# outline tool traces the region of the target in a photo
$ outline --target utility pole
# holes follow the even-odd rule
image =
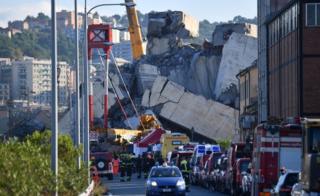
[[[55,0],[51,0],[51,18],[52,46],[52,54],[51,58],[52,64],[52,76],[51,97],[52,101],[51,102],[51,123],[52,135],[51,140],[52,138],[51,145],[51,166],[53,173],[55,176],[55,195],[58,195],[58,182],[58,129],[58,111],[57,90],[57,37],[56,15],[56,7]]]
[[[83,68],[84,74],[84,83],[83,88],[84,86],[83,95],[84,106],[83,111],[84,115],[83,122],[84,127],[83,125],[84,134],[83,132],[84,140],[84,157],[85,167],[89,168],[89,73],[88,56],[88,45],[87,28],[88,24],[87,23],[87,0],[85,0],[85,5],[84,10],[85,14],[84,27],[85,28],[84,33],[84,46],[85,44],[84,51],[84,70]],[[90,181],[89,169],[88,170],[88,174],[89,178],[88,179],[88,183],[90,183],[89,179]]]
[[[75,51],[76,49],[75,54],[76,74],[76,92],[75,111],[76,116],[75,120],[76,122],[75,131],[75,144],[78,149],[80,146],[80,89],[80,85],[79,70],[80,72],[79,63],[79,42],[78,23],[78,7],[77,0],[74,1],[75,5],[75,44],[76,42]],[[79,170],[81,167],[81,156],[78,156],[77,159],[77,166]]]

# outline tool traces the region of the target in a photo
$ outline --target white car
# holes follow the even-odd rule
[[[286,173],[280,176],[277,184],[274,188],[272,192],[272,195],[277,195],[284,196],[288,195],[289,196],[291,195],[291,191],[294,185],[298,182],[299,178],[299,171],[296,171],[288,170]]]

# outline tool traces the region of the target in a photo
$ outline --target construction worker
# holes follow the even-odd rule
[[[188,163],[186,159],[184,157],[180,164],[180,169],[183,175],[183,177],[185,181],[187,189],[188,191],[190,184],[190,175],[191,171]]]
[[[115,155],[113,161],[112,159],[113,167],[113,174],[117,176],[119,171],[119,166],[120,162],[118,157],[119,156]]]

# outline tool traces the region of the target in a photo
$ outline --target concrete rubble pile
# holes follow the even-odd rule
[[[202,96],[196,95],[189,92],[182,86],[171,81],[165,77],[159,76],[155,81],[151,90],[146,90],[143,96],[142,102],[142,106],[147,107],[159,107],[159,113],[160,117],[186,128],[190,130],[190,129],[194,128],[195,131],[201,135],[205,136],[212,139],[223,139],[232,137],[237,126],[238,113],[237,110],[212,100],[208,100]]]
[[[147,38],[148,36],[147,55],[160,55],[166,53],[175,48],[179,45],[181,39],[186,39],[190,37],[198,37],[199,22],[192,17],[180,11],[170,11],[166,12],[153,12],[149,13],[148,33]]]
[[[175,12],[169,11],[149,14],[148,45],[147,55],[135,64],[136,68],[136,73],[138,76],[142,74],[154,78],[158,75],[165,76],[169,79],[183,86],[194,94],[201,95],[209,99],[217,100],[223,103],[233,107],[237,106],[238,83],[235,75],[242,69],[250,65],[257,57],[257,39],[256,41],[257,32],[256,25],[248,24],[226,24],[218,25],[213,33],[212,42],[205,40],[202,46],[193,44],[184,43],[183,41],[197,35],[198,29],[195,20],[180,12]],[[145,64],[158,67],[157,71],[145,72],[141,73],[141,66]],[[168,37],[174,38],[175,42],[158,41],[162,39],[167,40]],[[178,22],[169,23],[172,21],[183,21],[183,25],[174,25]],[[177,17],[176,13],[185,16],[186,20],[181,20],[181,17]],[[139,86],[144,86],[143,81],[139,80]],[[154,52],[159,49],[167,48],[161,52]],[[138,95],[142,96],[143,92],[139,91]],[[180,33],[182,28],[185,33]],[[187,27],[193,27],[190,31]]]
[[[153,12],[149,14],[147,54],[137,61],[130,65],[124,65],[123,74],[127,76],[127,84],[141,113],[149,109],[167,121],[189,130],[193,127],[196,132],[212,139],[230,138],[234,135],[237,128],[237,117],[238,113],[236,109],[238,104],[238,82],[236,75],[240,70],[250,66],[257,57],[256,25],[246,24],[225,24],[217,26],[213,33],[212,42],[205,39],[202,45],[186,43],[190,38],[198,36],[199,22],[182,12],[178,11],[168,11],[166,12]],[[123,123],[124,118],[118,105],[112,97],[113,91],[109,89],[110,114],[112,125],[129,127]],[[135,114],[126,96],[123,92],[123,87],[115,76],[114,82],[122,95],[121,99],[129,118],[135,118]],[[97,117],[103,115],[102,105],[103,101],[98,101],[95,111],[99,111]],[[97,91],[102,99],[104,90],[100,87]]]

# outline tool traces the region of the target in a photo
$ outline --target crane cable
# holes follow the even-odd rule
[[[110,73],[105,73],[105,79],[110,81],[111,86],[116,96],[116,98],[121,110],[124,115],[126,120],[127,120],[128,124],[131,128],[132,130],[133,128],[133,127],[130,122],[128,118],[127,114],[124,109],[123,105],[122,105],[120,100],[119,95],[115,88],[111,78],[109,74]],[[100,60],[100,61],[104,68],[105,68],[106,64],[104,62],[102,58],[102,56],[99,50],[98,49],[98,53]],[[106,76],[107,74],[107,78]]]
[[[112,88],[115,93],[116,97],[117,97],[117,101],[121,109],[121,110],[125,117],[128,123],[128,125],[132,128],[130,129],[134,129],[134,128],[131,124],[128,118],[127,114],[124,109],[123,105],[122,105],[118,94],[115,88],[111,78],[108,73],[108,77],[110,81],[111,85]]]
[[[137,110],[135,105],[129,92],[125,82],[118,66],[117,60],[115,58],[111,49],[110,54],[111,57],[114,62],[116,69],[123,84],[126,92],[133,108],[140,123],[143,129],[145,130],[145,128],[141,120],[140,115]]]

